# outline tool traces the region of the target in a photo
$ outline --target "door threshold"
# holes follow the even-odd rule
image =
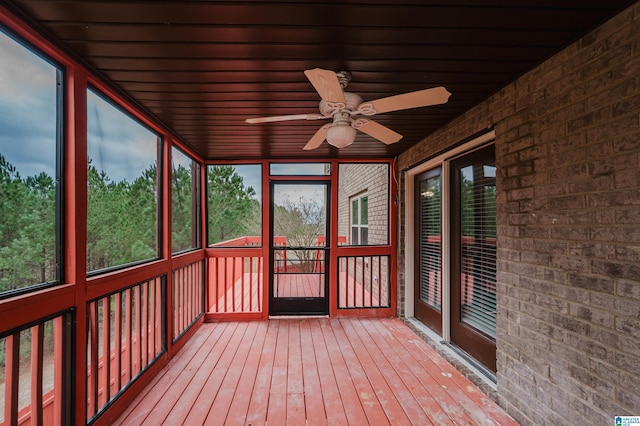
[[[329,315],[269,315],[268,318],[269,320],[276,319],[308,319],[325,318],[329,318]]]

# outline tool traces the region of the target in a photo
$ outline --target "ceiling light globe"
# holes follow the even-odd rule
[[[327,130],[327,134],[326,139],[329,144],[338,148],[342,148],[347,146],[353,143],[355,139],[357,130],[348,125],[334,125]]]

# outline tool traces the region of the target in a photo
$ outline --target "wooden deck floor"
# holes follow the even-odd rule
[[[398,319],[340,319],[314,318],[204,324],[182,351],[157,375],[115,424],[120,425],[266,425],[443,425],[450,424],[473,425],[516,425],[513,420]]]

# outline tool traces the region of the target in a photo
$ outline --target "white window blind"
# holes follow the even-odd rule
[[[460,169],[461,195],[460,203],[461,213],[461,257],[460,261],[461,269],[461,321],[495,339],[496,332],[496,206],[495,161],[483,162],[470,165]]]

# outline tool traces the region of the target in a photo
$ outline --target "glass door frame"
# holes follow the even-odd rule
[[[479,361],[493,372],[496,372],[496,340],[463,321],[461,304],[462,296],[462,278],[463,266],[460,262],[463,256],[462,239],[466,236],[462,235],[460,196],[461,184],[458,168],[491,159],[495,161],[495,145],[489,145],[452,161],[450,169],[451,177],[452,200],[455,200],[456,208],[451,208],[451,285],[451,341]]]
[[[423,254],[420,248],[422,243],[419,239],[422,234],[421,207],[419,200],[421,196],[419,189],[419,183],[436,177],[440,178],[440,192],[441,196],[439,208],[440,210],[440,222],[442,223],[443,184],[442,179],[442,166],[439,165],[414,176],[414,190],[415,194],[414,215],[416,227],[416,234],[419,238],[415,241],[414,262],[415,267],[414,272],[414,315],[415,317],[438,333],[442,333],[442,321],[444,298],[442,292],[444,286],[443,271],[443,228],[441,225],[440,234],[439,249],[440,253],[439,268],[435,273],[440,275],[439,280],[439,295],[436,290],[435,295],[440,304],[440,311],[435,308],[421,299],[422,275],[421,267]]]
[[[330,249],[331,243],[332,189],[330,176],[319,178],[299,178],[291,179],[271,178],[269,184],[269,258],[268,275],[269,279],[268,288],[268,306],[269,316],[294,315],[329,315],[330,307],[330,289],[331,253]],[[315,185],[324,187],[325,195],[324,209],[325,213],[325,244],[322,248],[318,246],[308,247],[295,247],[306,250],[320,250],[324,251],[323,262],[324,273],[317,275],[323,275],[323,297],[274,297],[274,284],[276,275],[284,275],[288,273],[276,272],[275,267],[275,253],[283,249],[276,247],[275,242],[274,222],[275,216],[275,201],[274,193],[276,185]]]

